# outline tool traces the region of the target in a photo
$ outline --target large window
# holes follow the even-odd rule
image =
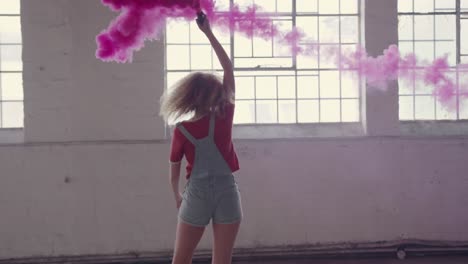
[[[448,75],[455,84],[468,83],[466,78],[467,72],[456,72],[455,67],[461,63],[468,63],[468,0],[399,0],[398,4],[399,16],[399,46],[402,53],[415,53],[419,59],[430,62],[439,57],[448,56],[448,61],[453,70]],[[400,81],[399,90],[400,120],[455,120],[468,119],[468,99],[457,95],[456,102],[449,108],[440,104],[432,92],[432,88],[416,78],[416,81]],[[418,76],[417,69],[412,75]]]
[[[288,33],[295,26],[303,30],[306,35],[303,42],[299,43],[302,48],[307,49],[317,41],[321,47],[308,55],[300,54],[294,57],[286,44],[277,38],[265,39],[256,37],[250,38],[239,32],[221,32],[214,26],[215,33],[229,54],[235,66],[236,84],[236,124],[336,123],[341,122],[359,122],[360,97],[359,92],[360,80],[350,72],[339,71],[335,63],[337,59],[328,52],[333,49],[337,55],[342,51],[354,49],[360,40],[360,0],[227,0],[221,1],[217,0],[217,5],[220,9],[220,15],[233,4],[238,4],[241,8],[253,4],[259,5],[264,13],[271,19],[271,23]],[[207,40],[200,32],[194,22],[176,21],[168,21],[166,33],[167,75],[167,86],[170,88],[174,82],[191,71],[220,71],[221,68]]]
[[[24,117],[23,104],[22,68],[22,44],[20,16],[20,0],[3,0],[0,6],[0,128],[19,128],[23,127],[23,115]]]

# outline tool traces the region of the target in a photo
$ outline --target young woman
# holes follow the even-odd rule
[[[200,30],[205,34],[212,46],[225,72],[222,81],[212,74],[196,72],[191,74],[179,81],[171,91],[165,93],[161,99],[161,113],[165,120],[176,119],[188,114],[193,114],[192,119],[177,124],[172,138],[170,161],[170,180],[175,197],[176,205],[179,210],[179,219],[176,232],[175,250],[172,264],[180,264],[191,263],[194,251],[204,232],[205,228],[212,219],[213,235],[213,249],[212,264],[231,264],[232,252],[242,217],[242,210],[239,189],[232,173],[240,168],[231,138],[234,110],[235,81],[233,71],[233,66],[227,54],[211,30],[208,19],[200,21],[197,20]],[[181,159],[185,156],[187,163],[187,182],[183,195],[178,190],[181,166]]]

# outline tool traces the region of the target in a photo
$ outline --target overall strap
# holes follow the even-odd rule
[[[210,115],[209,130],[209,135],[207,135],[211,138],[214,138],[215,122],[215,117],[216,115],[214,111],[212,111]]]
[[[191,143],[195,145],[197,141],[186,129],[182,124],[179,123],[176,125],[177,127],[182,133]]]

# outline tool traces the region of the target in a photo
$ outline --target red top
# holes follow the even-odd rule
[[[225,108],[225,113],[224,117],[216,117],[215,122],[214,141],[220,152],[233,172],[237,171],[239,168],[239,163],[232,141],[232,131],[234,111],[235,107],[234,104],[228,104]],[[174,130],[171,147],[170,162],[180,162],[184,155],[185,155],[187,162],[187,168],[186,166],[187,173],[186,178],[189,178],[193,166],[195,153],[195,147],[176,127]],[[208,136],[210,115],[207,115],[202,118],[193,122],[187,121],[181,123],[185,128],[194,138],[199,139]]]

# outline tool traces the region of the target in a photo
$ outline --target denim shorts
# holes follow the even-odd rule
[[[209,224],[210,220],[217,224],[230,224],[240,222],[243,214],[242,212],[241,199],[239,189],[233,175],[204,175],[203,177],[191,176],[186,185],[183,194],[183,200],[179,210],[179,217],[181,221],[193,226],[204,227]]]

